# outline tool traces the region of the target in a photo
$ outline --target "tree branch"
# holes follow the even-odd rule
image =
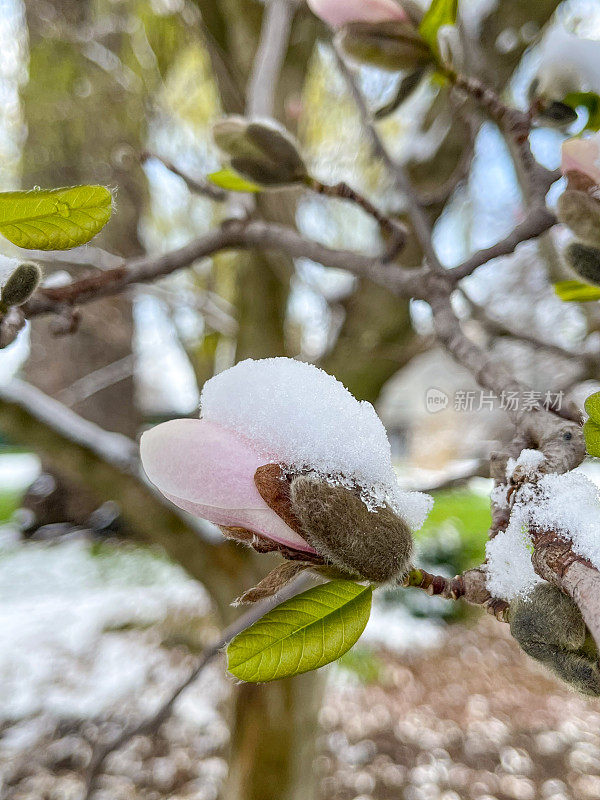
[[[330,248],[304,238],[293,229],[280,225],[248,220],[231,220],[200,238],[178,249],[162,255],[138,257],[124,262],[123,266],[90,275],[60,287],[39,289],[28,303],[22,307],[26,317],[30,318],[44,314],[64,312],[64,306],[91,302],[102,297],[118,294],[131,285],[150,282],[189,266],[196,261],[227,249],[249,249],[257,247],[269,250],[279,250],[294,258],[307,258],[327,266],[345,270],[362,277],[370,278],[398,295],[409,296],[418,291],[421,273],[402,269],[386,263],[382,259]]]

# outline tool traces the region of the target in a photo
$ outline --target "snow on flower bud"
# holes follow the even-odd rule
[[[374,24],[359,22],[349,24],[342,29],[338,35],[338,43],[347,55],[357,61],[386,70],[395,72],[424,66],[433,62],[433,55],[431,50],[415,29],[408,22],[388,21]]]
[[[587,192],[568,188],[560,197],[558,201],[557,213],[558,219],[574,233],[581,242],[593,246],[600,247],[600,201]]]
[[[572,242],[566,249],[565,253],[568,264],[579,276],[589,283],[600,285],[600,249],[588,246],[577,242]]]
[[[568,175],[572,173],[581,174],[588,177],[592,185],[600,185],[600,134],[596,134],[587,138],[572,138],[564,142],[562,146],[562,160],[561,167],[563,174]]]
[[[253,121],[237,116],[230,116],[216,123],[213,127],[213,137],[218,147],[231,157],[231,166],[243,176],[263,186],[280,186],[302,181],[307,175],[307,170],[299,151],[299,145],[286,129],[271,121]]]
[[[36,264],[32,262],[23,262],[12,273],[2,288],[0,295],[0,306],[5,310],[12,306],[18,306],[24,304],[31,296],[36,289],[40,282],[42,275],[40,267]]]
[[[420,528],[433,502],[426,494],[401,492],[392,466],[389,440],[371,404],[357,401],[339,382],[314,366],[284,357],[259,361],[246,360],[206,382],[201,396],[201,420],[177,420],[165,423],[142,435],[141,458],[147,475],[162,493],[182,508],[221,526],[224,532],[263,551],[275,549],[302,568],[315,567],[379,582],[401,576],[407,570],[412,546],[411,530]],[[299,570],[280,569],[240,599],[241,603],[271,594]]]
[[[308,4],[312,11],[332,28],[339,28],[351,22],[364,22],[375,23],[390,20],[406,20],[406,15],[402,7],[394,0],[308,0]]]

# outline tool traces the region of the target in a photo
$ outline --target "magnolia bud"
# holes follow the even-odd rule
[[[12,306],[18,306],[24,304],[31,296],[36,289],[40,282],[42,275],[40,267],[36,264],[32,262],[22,262],[10,276],[5,284],[2,288],[0,295],[0,306],[5,310]]]
[[[314,475],[303,475],[293,478],[290,489],[291,507],[301,526],[302,534],[308,543],[331,563],[347,574],[377,582],[384,582],[401,577],[407,572],[413,544],[412,535],[408,524],[386,505],[370,511],[356,492],[340,486],[333,486]]]
[[[582,693],[593,696],[600,696],[600,672],[598,664],[598,650],[587,628],[581,612],[573,600],[556,587],[548,583],[542,583],[536,587],[528,597],[512,600],[510,607],[510,629],[513,636],[528,655],[543,664],[564,681]]]
[[[299,151],[298,144],[286,130],[270,122],[249,121],[241,117],[232,116],[216,123],[213,129],[214,142],[231,157],[232,167],[242,175],[261,185],[268,186],[279,186],[302,181],[307,177],[307,170]]]
[[[600,247],[600,201],[587,192],[568,188],[559,198],[557,211],[559,220],[569,228],[584,243],[595,246]]]
[[[444,25],[439,28],[437,34],[438,48],[442,62],[446,66],[454,70],[459,72],[463,69],[464,63],[464,53],[460,34],[456,25]]]
[[[568,264],[576,273],[589,283],[600,285],[600,249],[587,246],[578,242],[573,242],[567,248],[565,253]]]
[[[434,58],[430,48],[410,24],[400,21],[389,21],[375,24],[365,23],[350,23],[338,35],[339,44],[348,55],[358,61],[390,71],[398,71],[415,68],[433,63]]]
[[[542,124],[552,126],[550,127],[564,128],[568,127],[574,123],[577,119],[577,112],[570,106],[562,102],[549,100],[545,101],[539,99],[536,105],[536,117]]]

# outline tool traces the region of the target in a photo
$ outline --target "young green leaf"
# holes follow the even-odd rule
[[[247,682],[266,682],[314,670],[337,659],[351,648],[362,634],[370,615],[373,587],[342,580],[336,580],[310,589],[282,603],[249,628],[234,638],[227,647],[228,671],[236,677]]]
[[[597,392],[587,397],[584,406],[585,410],[591,420],[597,424],[600,424],[600,392]]]
[[[109,220],[112,212],[112,196],[109,190],[102,186],[76,186],[56,189],[4,192],[0,193],[0,234],[16,245],[23,248],[45,250],[65,250],[85,244],[95,236]]]
[[[600,288],[575,280],[559,281],[553,284],[555,292],[560,299],[567,302],[587,302],[600,300]]]
[[[583,424],[583,430],[586,447],[588,454],[595,457],[600,457],[600,426],[590,418]]]
[[[243,178],[233,170],[225,168],[207,176],[210,182],[219,187],[229,191],[245,193],[257,193],[262,191],[262,187]]]
[[[438,50],[438,44],[437,37],[440,27],[447,25],[455,25],[458,13],[458,0],[432,0],[431,5],[422,20],[419,27],[419,31],[422,37],[437,54]]]
[[[588,116],[585,126],[583,130],[599,131],[600,127],[600,96],[594,92],[574,92],[565,96],[563,103],[575,110],[578,108],[583,107],[587,110]]]

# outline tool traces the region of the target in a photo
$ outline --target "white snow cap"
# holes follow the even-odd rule
[[[520,491],[506,531],[499,533],[486,545],[487,563],[487,587],[493,596],[508,600],[520,595],[527,595],[541,580],[532,568],[531,557],[533,545],[528,532],[529,526],[555,532],[564,539],[570,541],[574,552],[586,558],[596,567],[600,567],[600,497],[597,486],[580,472],[572,471],[562,475],[550,474],[542,477],[538,483],[524,486]]]
[[[392,465],[390,445],[384,428],[371,403],[357,401],[341,382],[314,365],[282,357],[260,360],[246,360],[216,376],[205,384],[201,397],[201,417],[234,431],[249,441],[265,460],[294,470],[311,469],[333,484],[359,487],[364,502],[372,509],[387,503],[414,529],[420,529],[434,501],[428,494],[401,491]]]
[[[554,99],[562,100],[566,94],[576,91],[589,91],[600,92],[600,40],[579,37],[558,24],[550,30],[543,40],[540,50],[540,65],[538,70],[539,88],[542,94],[547,94]]]
[[[532,449],[523,449],[517,460],[509,458],[507,462],[506,475],[506,479],[510,480],[513,476],[517,468],[521,474],[528,475],[534,475],[545,461],[545,456],[541,451]]]

